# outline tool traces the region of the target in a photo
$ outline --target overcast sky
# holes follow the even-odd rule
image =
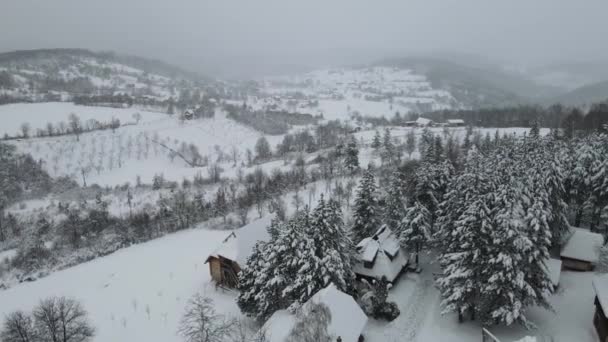
[[[608,0],[366,0],[101,0],[2,0],[0,7],[0,50],[66,47],[80,47],[98,50],[109,50],[158,58],[193,69],[210,73],[236,73],[243,69],[336,63],[357,63],[402,55],[452,53],[484,56],[503,62],[517,64],[535,64],[575,60],[579,61],[608,59],[608,37]]]

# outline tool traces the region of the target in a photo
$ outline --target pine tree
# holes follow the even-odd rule
[[[531,128],[530,127],[530,132],[529,136],[533,139],[538,139],[540,136],[540,124],[538,119],[534,119],[536,120],[533,120]]]
[[[382,145],[381,138],[380,134],[378,130],[376,130],[372,142],[371,146],[377,153]]]
[[[399,238],[403,247],[409,250],[414,250],[416,254],[415,261],[417,266],[419,263],[419,254],[421,250],[431,238],[431,227],[430,214],[428,209],[417,201],[416,201],[412,207],[406,209],[406,213],[399,227]]]
[[[312,213],[309,226],[305,230],[305,232],[311,240],[315,259],[318,263],[318,269],[314,271],[314,278],[310,284],[316,286],[311,291],[313,294],[332,283],[340,290],[346,292],[351,292],[354,279],[354,274],[352,268],[352,252],[354,248],[344,229],[341,210],[337,202],[330,200],[326,202],[322,195],[317,205]]]
[[[406,135],[406,150],[408,153],[409,160],[410,158],[411,160],[411,156],[414,151],[415,151],[416,147],[416,138],[414,129],[410,129]]]
[[[379,210],[375,180],[374,176],[371,170],[367,170],[361,180],[355,200],[353,217],[354,223],[351,229],[352,231],[352,239],[355,244],[360,242],[361,240],[374,234],[380,226],[379,217]]]
[[[389,128],[386,128],[384,134],[382,148],[382,158],[383,162],[388,163],[386,164],[392,165],[395,155],[395,147],[393,143]]]
[[[386,193],[384,201],[384,214],[383,212],[384,223],[393,231],[397,231],[405,213],[406,201],[404,190],[404,182],[399,172],[394,172],[391,176],[390,180],[386,189]]]
[[[345,152],[344,166],[348,173],[352,174],[357,172],[359,168],[359,161],[358,156],[359,152],[356,140],[354,136],[352,136],[349,142],[346,147]]]

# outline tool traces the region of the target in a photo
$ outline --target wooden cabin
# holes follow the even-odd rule
[[[591,232],[586,229],[576,228],[572,227],[570,236],[562,248],[560,255],[563,268],[572,270],[583,271],[592,271],[599,260],[600,247],[604,244],[604,237],[600,234]]]
[[[243,227],[230,232],[217,248],[207,258],[205,262],[209,264],[209,269],[212,280],[219,286],[231,288],[236,288],[238,285],[238,275],[241,269],[246,263],[247,259],[251,254],[255,245],[258,241],[269,241],[270,237],[266,228],[270,225],[271,220],[270,216],[254,221]]]
[[[360,278],[372,280],[374,279],[379,280],[384,276],[389,282],[394,283],[402,272],[408,266],[408,255],[401,247],[397,237],[390,228],[384,226],[377,231],[373,236],[365,238],[356,246],[357,256],[354,268],[355,274]]]
[[[593,323],[597,333],[600,341],[604,342],[608,342],[608,319],[605,313],[608,308],[608,275],[602,275],[594,278],[593,282],[593,286],[595,293],[595,298],[594,302],[595,306],[595,312],[593,320]]]

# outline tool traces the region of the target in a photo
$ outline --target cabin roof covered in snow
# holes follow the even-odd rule
[[[604,312],[608,312],[608,274],[602,274],[604,275],[597,276],[593,279],[592,284],[598,300]]]
[[[385,276],[389,282],[393,282],[407,264],[408,260],[406,253],[402,250],[395,234],[388,227],[384,226],[377,231],[372,237],[365,238],[357,245],[358,259],[354,267],[355,273],[365,276],[372,277],[379,279]],[[365,267],[365,263],[373,262],[373,266],[370,268]]]
[[[452,124],[464,124],[464,120],[462,119],[449,119],[448,118],[447,123]]]
[[[573,227],[571,236],[570,237],[564,246],[561,252],[561,257],[566,258],[595,263],[599,260],[599,249],[604,243],[604,239],[601,234],[590,232],[589,230]]]
[[[420,125],[427,125],[431,123],[433,121],[429,119],[421,117],[420,117],[418,118],[417,118],[415,122]]]
[[[255,245],[258,241],[268,241],[270,238],[267,228],[270,224],[273,217],[267,216],[250,223],[238,229],[234,230],[224,239],[219,247],[207,257],[217,257],[221,256],[225,258],[236,262],[241,266],[246,264],[247,259],[251,254]]]
[[[303,309],[311,303],[324,304],[329,309],[331,316],[331,320],[328,327],[328,331],[334,341],[339,337],[345,342],[357,342],[367,322],[367,317],[354,299],[349,295],[339,290],[332,283],[329,286],[319,291],[314,295],[304,304]],[[296,316],[290,313],[286,310],[279,310],[270,317],[261,329],[267,337],[269,342],[284,342],[294,326],[296,322]]]

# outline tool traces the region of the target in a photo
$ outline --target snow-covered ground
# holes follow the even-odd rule
[[[124,249],[110,255],[55,273],[31,283],[22,283],[0,293],[0,316],[17,309],[30,310],[40,299],[50,296],[70,296],[82,301],[98,333],[95,341],[138,341],[161,342],[180,341],[176,329],[187,299],[198,291],[213,299],[219,312],[243,319],[235,302],[235,293],[216,290],[210,279],[208,265],[204,264],[205,257],[214,250],[227,235],[226,231],[210,230],[200,226],[195,229],[175,233],[153,241]],[[390,298],[400,306],[401,314],[395,321],[388,323],[370,319],[364,333],[367,342],[413,341],[446,341],[465,342],[481,340],[481,328],[475,321],[459,324],[455,315],[440,315],[439,294],[432,281],[433,265],[426,265],[421,274],[406,273],[390,291]],[[520,326],[502,327],[490,330],[505,342],[514,341],[526,335],[549,336],[556,342],[566,341],[589,342],[597,340],[592,323],[594,308],[592,283],[593,273],[563,271],[559,289],[550,300],[556,312],[532,308],[528,317],[539,325],[537,330],[527,331]]]
[[[68,296],[80,300],[89,313],[91,321],[98,331],[95,341],[111,342],[154,341],[163,342],[182,341],[176,334],[177,327],[187,301],[194,293],[201,292],[213,299],[219,312],[231,315],[241,316],[234,300],[234,293],[224,293],[209,282],[210,277],[205,258],[227,235],[226,231],[209,230],[202,227],[180,232],[150,242],[124,249],[105,257],[54,273],[49,276],[31,283],[24,283],[4,291],[0,291],[0,317],[14,310],[31,310],[40,300],[50,296]]]
[[[53,176],[69,176],[83,184],[83,171],[87,183],[113,186],[129,182],[134,185],[137,176],[141,177],[142,182],[150,183],[154,175],[162,173],[166,180],[180,181],[185,177],[191,179],[198,173],[206,177],[208,172],[207,167],[192,167],[158,143],[161,143],[174,150],[180,150],[184,145],[188,150],[190,145],[196,146],[201,155],[213,163],[222,158],[221,167],[229,174],[235,175],[236,169],[231,161],[233,152],[237,152],[237,167],[241,167],[246,161],[246,149],[253,150],[256,142],[263,134],[227,118],[222,111],[218,110],[214,118],[180,122],[176,117],[163,114],[138,111],[133,109],[121,109],[77,106],[66,103],[43,103],[0,106],[0,119],[7,122],[2,127],[6,132],[17,133],[22,122],[29,122],[33,128],[43,128],[47,122],[65,121],[70,112],[76,112],[83,121],[92,118],[102,121],[116,116],[124,122],[131,122],[133,113],[138,112],[143,115],[139,125],[129,125],[121,127],[114,132],[109,130],[84,133],[78,139],[73,135],[54,137],[26,139],[11,142],[17,145],[20,151],[32,154],[35,159],[43,159],[46,170]],[[266,136],[272,147],[282,140],[282,136]]]
[[[397,302],[402,314],[394,321],[389,323],[370,320],[366,332],[366,341],[376,342],[419,341],[417,342],[436,341],[465,342],[481,340],[481,327],[478,322],[466,321],[460,324],[455,314],[441,315],[440,294],[433,281],[433,271],[437,271],[433,265],[427,265],[421,274],[405,274],[391,290],[388,299]],[[539,308],[531,308],[527,317],[537,325],[537,329],[527,330],[520,325],[489,327],[490,331],[503,342],[514,342],[526,336],[536,336],[550,339],[555,342],[587,342],[598,341],[593,324],[594,306],[593,301],[595,296],[592,286],[593,273],[562,271],[559,288],[552,296],[550,302],[556,312],[549,311]]]

